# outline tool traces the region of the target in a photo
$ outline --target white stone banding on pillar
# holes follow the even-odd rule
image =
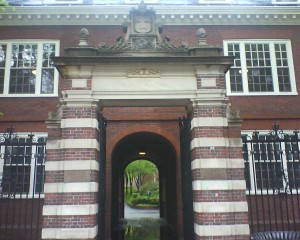
[[[42,239],[92,239],[96,237],[98,232],[98,227],[96,226],[89,228],[43,228],[42,233]]]
[[[193,208],[195,212],[202,213],[224,213],[229,212],[227,213],[236,212],[248,212],[248,206],[247,202],[194,202],[193,204]]]
[[[242,142],[241,138],[231,138],[217,137],[219,138],[213,137],[206,137],[200,138],[194,138],[191,142],[191,150],[195,148],[204,147],[240,147],[242,143]]]
[[[99,162],[95,160],[70,160],[66,161],[58,161],[46,162],[45,165],[45,170],[48,171],[60,171],[83,170],[94,170],[99,171]]]
[[[246,192],[246,184],[244,180],[195,180],[197,181],[193,181],[192,185],[194,190],[196,191],[201,190],[245,190]]]
[[[242,141],[240,135],[236,134],[240,131],[240,125],[233,127],[227,118],[228,112],[227,99],[221,94],[205,100],[197,100],[192,104],[191,137],[190,147],[192,155],[191,169],[192,169],[193,210],[194,214],[194,229],[196,239],[213,239],[226,238],[231,239],[236,238],[247,239],[249,235],[248,214],[248,206],[245,195],[246,187],[246,183],[244,179],[244,161],[242,157]],[[218,82],[222,80],[222,78],[218,78]]]
[[[219,127],[228,126],[227,118],[219,117],[196,117],[192,119],[191,124],[191,129],[201,126],[202,127]]]
[[[44,190],[45,193],[75,193],[94,192],[98,192],[98,183],[96,182],[75,182],[73,183],[45,183]]]
[[[203,226],[203,225],[194,224],[195,233],[199,236],[218,236],[245,235],[249,235],[250,233],[249,225],[248,224],[244,224],[224,225],[212,225],[208,226],[208,225]]]
[[[74,215],[75,212],[77,216],[78,215],[93,215],[98,213],[98,204],[84,204],[80,205],[45,205],[43,208],[43,214],[44,216],[55,215],[63,215],[61,216],[68,215]]]
[[[211,168],[215,169],[222,168],[230,169],[228,168],[244,168],[244,164],[243,159],[238,159],[220,158],[203,158],[201,159],[194,159],[191,164],[191,166],[192,170],[200,168],[204,169],[205,168],[211,169]]]
[[[68,119],[62,119],[61,122],[61,128],[94,128],[98,130],[99,123],[97,119],[89,118],[70,118]]]
[[[81,148],[79,149],[88,148],[93,148],[98,150],[99,152],[99,143],[97,139],[92,139],[86,138],[88,139],[71,139],[53,140],[48,140],[47,145],[46,144],[47,149],[72,149]]]

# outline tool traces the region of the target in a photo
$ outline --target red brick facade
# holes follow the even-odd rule
[[[214,62],[209,62],[205,56],[196,56],[201,60],[184,60],[183,56],[170,57],[165,60],[158,54],[156,62],[144,56],[139,60],[132,60],[127,55],[128,63],[113,56],[116,62],[99,57],[75,56],[64,56],[64,49],[74,46],[78,47],[81,24],[70,24],[56,25],[47,25],[18,26],[9,25],[1,26],[0,40],[29,39],[51,39],[60,41],[60,60],[55,60],[60,73],[58,96],[48,97],[0,97],[0,110],[4,115],[0,117],[0,132],[5,132],[7,127],[11,125],[19,132],[48,132],[48,137],[44,200],[38,204],[41,208],[34,221],[43,221],[43,232],[34,234],[41,235],[41,239],[97,239],[100,208],[99,204],[100,168],[100,147],[99,116],[103,115],[107,121],[106,131],[105,202],[105,239],[111,239],[115,225],[122,215],[122,200],[121,188],[123,167],[138,157],[128,145],[137,148],[146,143],[153,148],[149,159],[160,166],[163,182],[161,214],[176,231],[178,239],[184,239],[181,151],[180,138],[179,117],[183,116],[191,119],[191,175],[192,179],[194,239],[249,240],[249,221],[253,222],[255,231],[260,231],[259,225],[262,220],[258,212],[264,211],[264,203],[267,199],[258,204],[258,209],[251,209],[251,202],[258,201],[252,196],[246,196],[246,188],[244,172],[241,136],[241,130],[268,130],[275,121],[284,129],[294,130],[300,126],[299,95],[227,96],[225,73],[233,62],[222,63],[223,52],[214,58]],[[207,35],[207,44],[213,46],[215,53],[223,46],[223,40],[252,39],[286,39],[291,41],[297,91],[300,91],[300,56],[300,24],[242,24],[210,24],[204,25],[179,22],[165,25],[161,37],[169,37],[172,45],[178,46],[184,42],[199,48],[196,33],[199,27],[204,27]],[[158,99],[147,99],[147,90],[129,101],[116,94],[114,99],[107,99],[101,88],[110,81],[96,85],[105,80],[105,71],[115,65],[116,74],[122,71],[123,80],[128,72],[138,70],[140,66],[147,68],[167,69],[160,77],[170,76],[174,78],[174,86],[177,76],[170,74],[178,68],[186,68],[190,75],[177,82],[185,88],[191,74],[195,79],[195,94],[178,103],[173,100],[177,98],[181,100],[181,95],[168,97],[167,90],[160,90]],[[104,43],[108,46],[115,44],[118,37],[126,35],[119,24],[106,24],[100,21],[98,25],[90,24],[87,28],[89,32],[88,45],[97,48]],[[273,216],[270,225],[276,224],[276,218],[288,219],[292,214],[293,209],[285,209],[283,216]],[[58,112],[58,117],[51,117],[48,112]],[[74,86],[75,80],[80,80],[83,86]],[[121,79],[119,75],[114,75],[110,80]],[[128,81],[134,81],[135,77],[126,76]],[[76,229],[82,230],[80,236],[76,236]],[[144,80],[151,81],[157,77],[148,78],[144,76]],[[271,207],[275,207],[280,203],[272,202]],[[21,215],[21,223],[28,221]],[[293,205],[293,199],[289,199],[288,204]],[[169,153],[164,153],[163,146]],[[80,210],[74,211],[76,205]],[[3,219],[2,207],[0,211]]]

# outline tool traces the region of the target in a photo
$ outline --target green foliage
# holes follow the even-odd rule
[[[129,201],[129,204],[133,206],[149,206],[158,207],[159,205],[159,198],[155,197],[156,196],[151,197],[145,196],[135,195],[131,197]]]
[[[139,194],[137,193],[133,193],[131,196],[132,199],[134,199],[138,198]]]
[[[149,182],[144,184],[143,184],[140,189],[140,194],[143,196],[148,196],[149,193],[150,195],[151,196],[158,196],[159,192],[159,186],[158,182]]]
[[[4,113],[0,112],[0,116],[3,116],[3,114]]]
[[[149,161],[147,160],[137,160],[131,163],[126,167],[125,172],[127,172],[133,175],[134,176],[138,176],[139,174],[144,175],[152,175],[157,174],[157,170],[158,171],[155,165]]]
[[[15,10],[15,8],[10,6],[8,2],[5,0],[0,0],[0,13],[3,12],[4,12],[8,10]]]
[[[158,170],[156,166],[151,162],[147,160],[136,160],[129,164],[126,168],[124,174],[125,191],[127,194],[128,183],[130,186],[130,193],[132,193],[133,182],[137,188],[137,191],[139,191],[141,186],[143,183],[144,177],[147,175],[151,175],[157,177],[158,175]]]

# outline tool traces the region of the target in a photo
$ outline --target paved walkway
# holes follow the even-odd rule
[[[125,203],[124,211],[124,215],[125,219],[130,219],[147,218],[159,218],[159,209],[136,209],[132,208],[126,204]]]

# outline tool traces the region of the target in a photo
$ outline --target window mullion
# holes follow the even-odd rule
[[[272,76],[273,82],[274,92],[279,92],[278,76],[277,71],[276,57],[274,43],[271,43],[269,44],[270,54],[271,68],[272,72]]]
[[[243,87],[243,92],[245,93],[249,93],[248,82],[248,71],[246,61],[245,44],[246,43],[240,43],[240,52],[241,64],[241,68]]]
[[[56,96],[58,93],[58,85],[59,73],[54,66],[54,92],[53,92]],[[55,56],[59,56],[60,50],[58,42],[55,46]]]
[[[285,44],[286,45],[287,53],[288,66],[289,70],[289,74],[291,87],[291,91],[294,92],[295,92],[297,88],[296,87],[295,75],[294,68],[293,57],[291,43],[290,41]]]
[[[4,85],[3,94],[9,94],[10,75],[11,64],[12,52],[12,45],[11,43],[7,43],[7,48],[6,57],[5,68]]]
[[[41,92],[41,83],[42,67],[43,50],[43,43],[38,43],[37,55],[36,72],[36,79],[35,94],[38,94],[38,96]]]

